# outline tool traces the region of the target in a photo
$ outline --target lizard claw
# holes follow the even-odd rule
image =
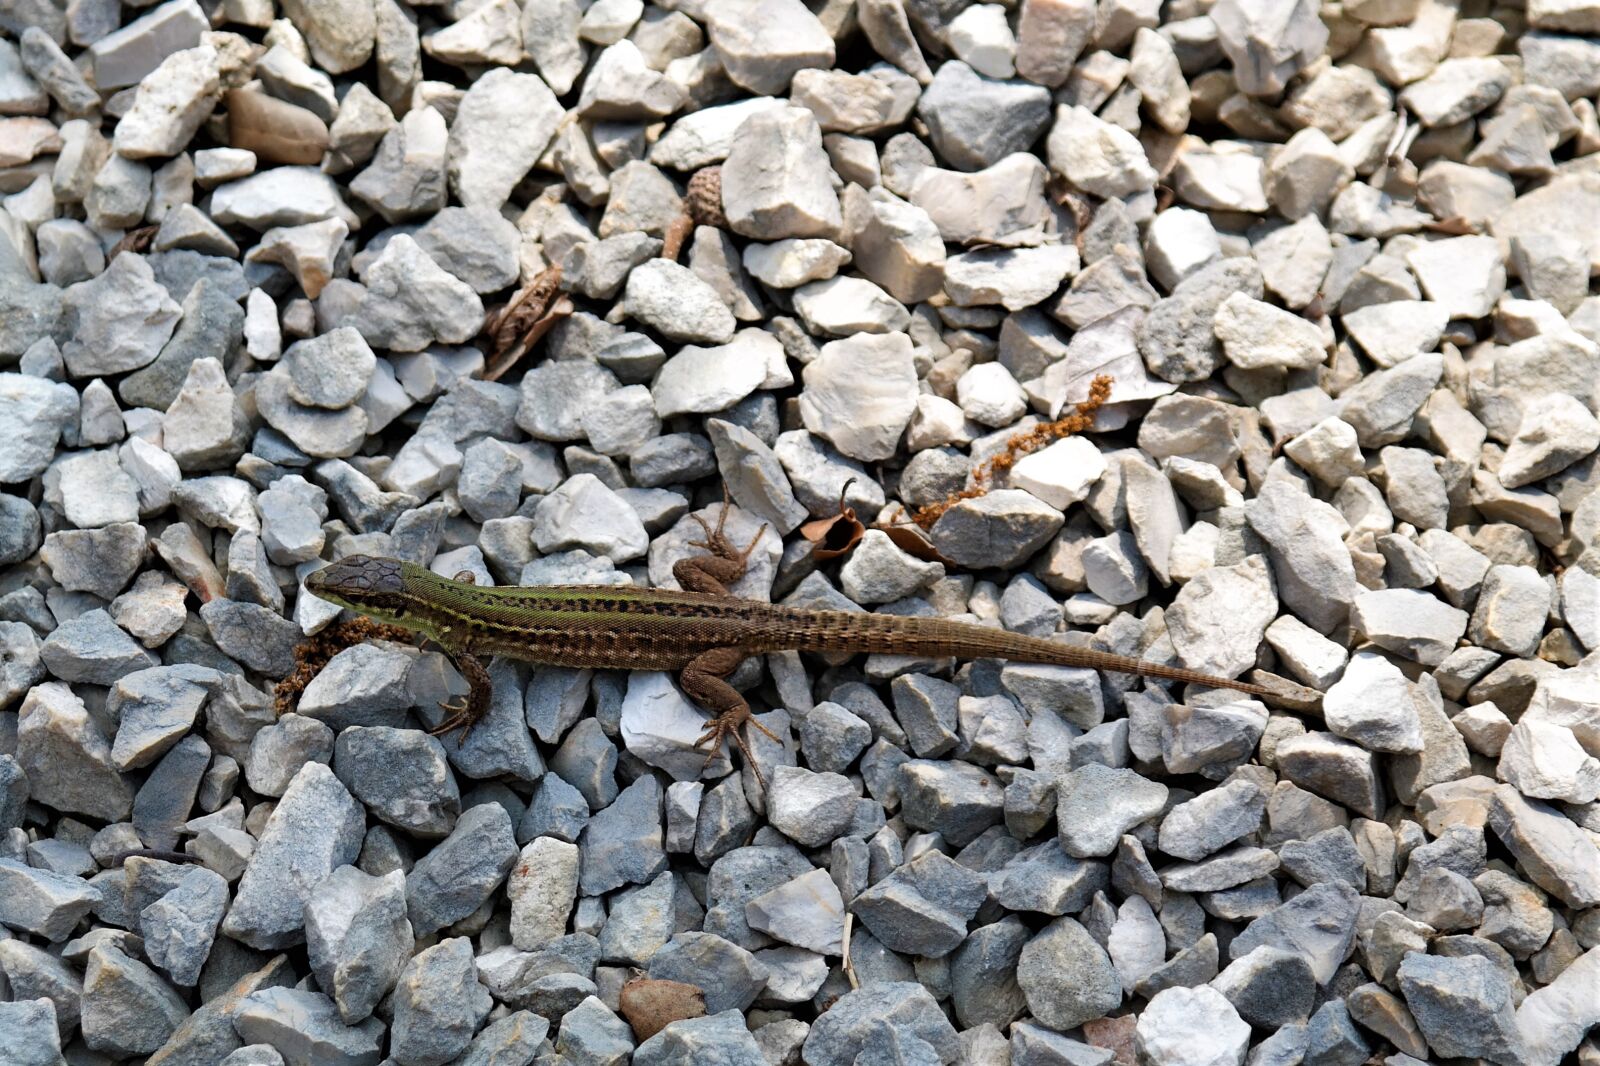
[[[737,553],[737,557],[741,562],[746,561],[769,526],[769,523],[763,522],[751,539],[744,548]]]
[[[742,752],[746,764],[755,776],[759,786],[764,792],[766,784],[758,764],[739,727],[748,722],[774,740],[779,739],[751,716],[747,708],[742,707],[724,713],[708,720],[704,732],[694,745],[695,749],[710,746],[705,764],[708,768],[720,753],[722,739],[730,736]]]
[[[469,702],[464,696],[456,700],[439,702],[439,707],[448,713],[444,720],[437,726],[427,731],[428,735],[443,739],[448,738],[449,734],[459,730],[458,744],[464,744],[479,720],[479,716],[472,713]]]
[[[706,533],[706,540],[687,541],[689,546],[703,549],[717,557],[731,560],[746,561],[771,523],[763,522],[749,542],[741,549],[734,547],[724,532],[725,519],[731,506],[725,502],[714,529],[708,525],[702,516],[695,514],[690,515]]]

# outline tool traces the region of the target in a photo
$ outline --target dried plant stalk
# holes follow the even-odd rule
[[[951,494],[941,501],[921,507],[912,516],[912,520],[923,529],[929,529],[951,507],[963,500],[981,497],[990,491],[995,477],[1010,470],[1020,458],[1058,439],[1085,431],[1092,427],[1098,410],[1108,401],[1113,383],[1111,376],[1101,375],[1092,380],[1087,400],[1077,404],[1073,413],[1051,422],[1042,423],[1011,438],[1003,449],[979,465],[974,471],[972,487]]]

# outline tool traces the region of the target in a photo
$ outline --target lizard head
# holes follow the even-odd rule
[[[365,555],[350,555],[310,574],[305,579],[305,588],[318,597],[362,613],[397,621],[406,603],[403,565],[399,560]]]

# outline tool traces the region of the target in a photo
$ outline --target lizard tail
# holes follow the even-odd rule
[[[860,652],[936,657],[999,658],[1011,661],[1095,669],[1230,689],[1260,696],[1272,694],[1262,686],[1179,667],[1096,650],[992,627],[939,618],[834,612],[809,612],[804,622],[789,631],[790,641],[784,646],[813,651]]]

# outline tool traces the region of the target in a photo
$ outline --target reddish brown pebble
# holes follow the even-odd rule
[[[672,1022],[704,1016],[706,1012],[703,991],[696,985],[663,979],[635,978],[624,984],[619,997],[620,1012],[632,1028],[639,1043],[646,1041]]]
[[[313,165],[320,163],[329,143],[328,129],[321,119],[308,110],[261,93],[248,90],[232,90],[226,94],[225,103],[228,113],[228,136],[231,147],[253,150],[262,163]]]
[[[1112,1051],[1115,1062],[1121,1066],[1135,1066],[1138,1060],[1135,1048],[1135,1027],[1138,1019],[1131,1014],[1117,1017],[1108,1017],[1085,1022],[1083,1028],[1085,1040],[1091,1045]]]

